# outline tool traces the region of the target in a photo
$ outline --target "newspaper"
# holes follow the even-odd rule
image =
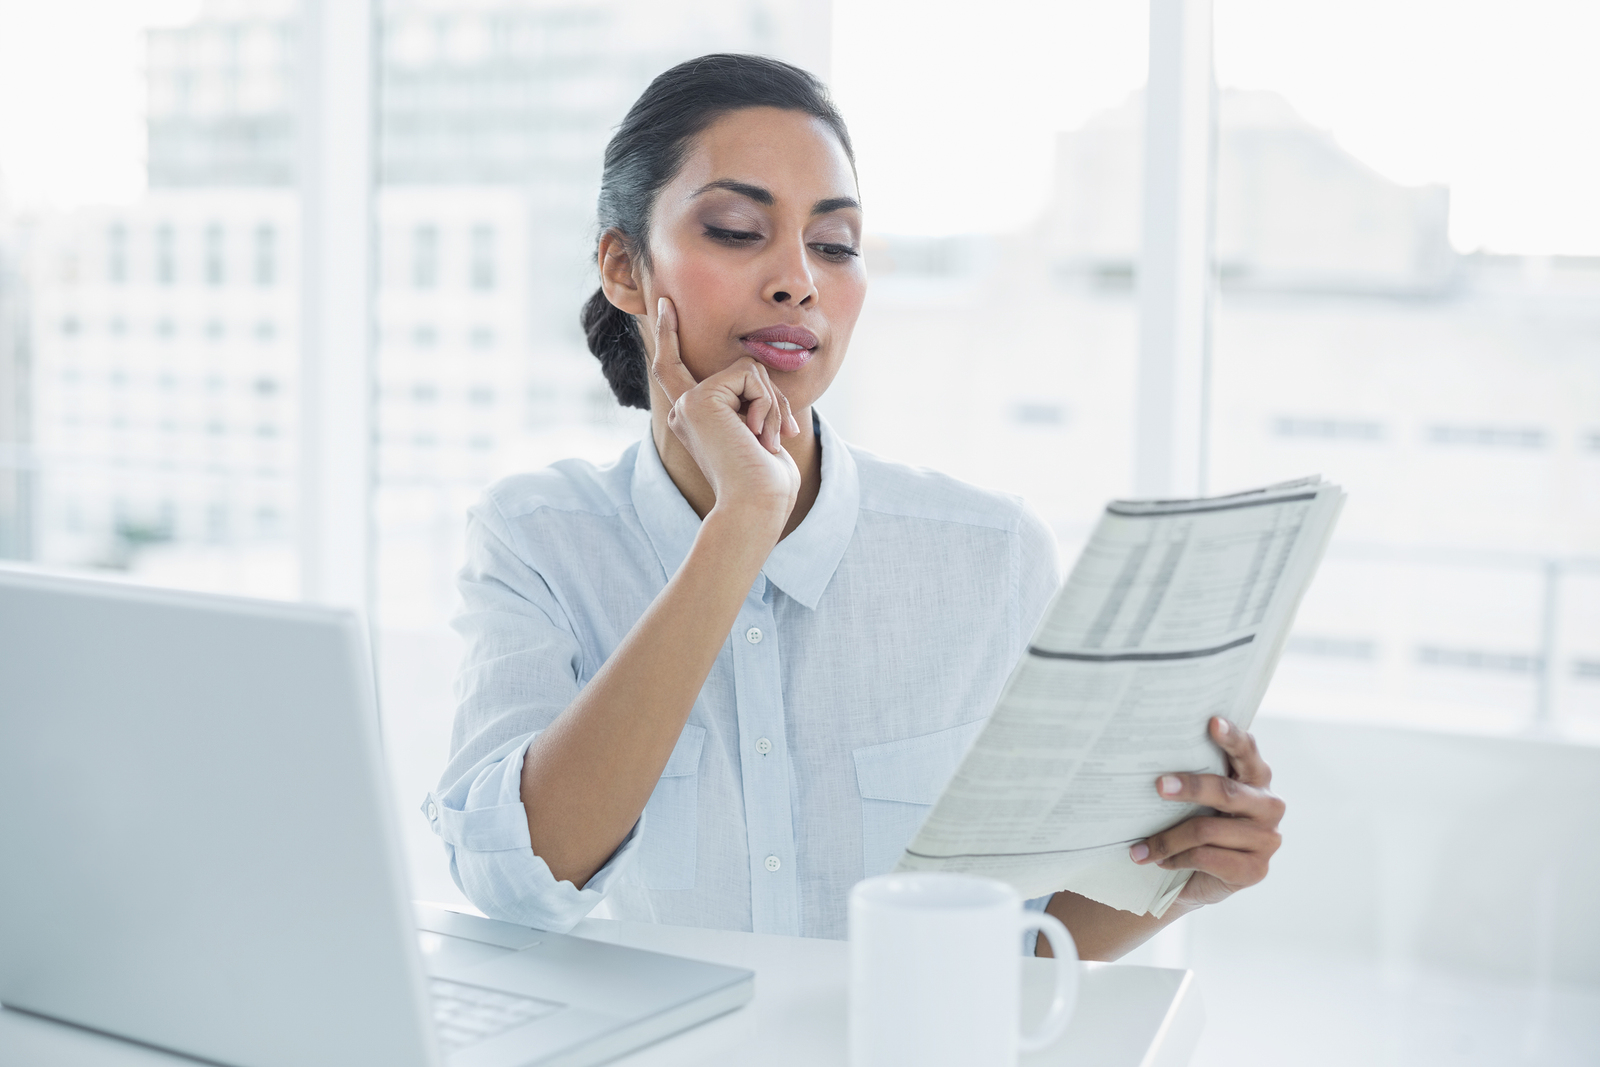
[[[1132,844],[1207,809],[1160,799],[1153,786],[1160,773],[1175,771],[1225,773],[1226,758],[1206,733],[1212,715],[1248,728],[1271,678],[1297,607],[1322,556],[1345,498],[1340,487],[1312,477],[1231,496],[1179,501],[1111,502],[1003,690],[993,713],[896,868],[969,872],[1006,880],[1027,898],[1067,889],[1128,912],[1162,915],[1180,892],[1190,873],[1134,864],[1127,852]]]

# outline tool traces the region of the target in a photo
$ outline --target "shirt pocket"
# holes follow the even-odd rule
[[[891,872],[986,721],[980,720],[948,729],[853,750],[862,810],[862,845],[863,877]]]
[[[648,889],[691,889],[694,885],[697,865],[699,768],[706,731],[703,727],[687,723],[666,764],[659,781],[644,809],[647,816],[637,861],[641,884]]]

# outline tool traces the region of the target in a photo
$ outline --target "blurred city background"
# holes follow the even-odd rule
[[[1344,926],[1281,888],[1160,950],[1200,968],[1213,1018],[1201,1060],[1320,1063],[1582,1063],[1600,1056],[1600,931],[1574,888],[1593,882],[1594,862],[1495,851],[1508,835],[1564,853],[1594,830],[1595,800],[1575,799],[1600,743],[1600,108],[1600,15],[1585,3],[1216,1],[1216,195],[1206,485],[1215,492],[1316,472],[1344,484],[1351,500],[1261,715],[1306,795],[1301,847],[1345,849],[1338,859],[1284,857],[1284,886],[1365,900]],[[572,455],[605,462],[642,433],[643,414],[617,408],[582,340],[576,309],[593,286],[593,201],[608,133],[652,75],[707,51],[758,51],[796,61],[831,81],[859,147],[871,290],[845,372],[819,408],[855,444],[1023,496],[1054,526],[1068,565],[1102,506],[1131,489],[1146,8],[1138,1],[901,5],[885,0],[382,0],[376,42],[376,631],[386,735],[418,896],[455,899],[436,845],[412,810],[445,761],[456,645],[448,630],[466,508],[494,478]],[[300,214],[296,188],[297,4],[292,0],[153,0],[35,4],[0,1],[0,557],[118,573],[139,581],[272,597],[297,597]],[[1464,786],[1483,821],[1456,841],[1449,793]],[[1319,1025],[1333,1033],[1324,1051],[1283,1052]],[[1358,803],[1337,772],[1367,766]],[[1394,784],[1401,817],[1368,787]],[[1256,954],[1222,950],[1223,931]]]

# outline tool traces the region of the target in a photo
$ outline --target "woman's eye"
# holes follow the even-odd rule
[[[848,259],[859,255],[859,250],[853,246],[830,243],[811,244],[812,248],[827,258],[843,262]]]
[[[705,230],[706,235],[717,241],[733,245],[747,244],[760,239],[761,235],[755,232],[732,230],[706,225]]]

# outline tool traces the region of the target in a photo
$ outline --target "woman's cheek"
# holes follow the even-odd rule
[[[679,312],[681,356],[692,374],[700,381],[730,365],[743,353],[728,350],[731,326],[730,311],[737,307],[735,286],[728,270],[714,265],[680,262],[668,277],[662,277],[663,290],[672,296]]]

